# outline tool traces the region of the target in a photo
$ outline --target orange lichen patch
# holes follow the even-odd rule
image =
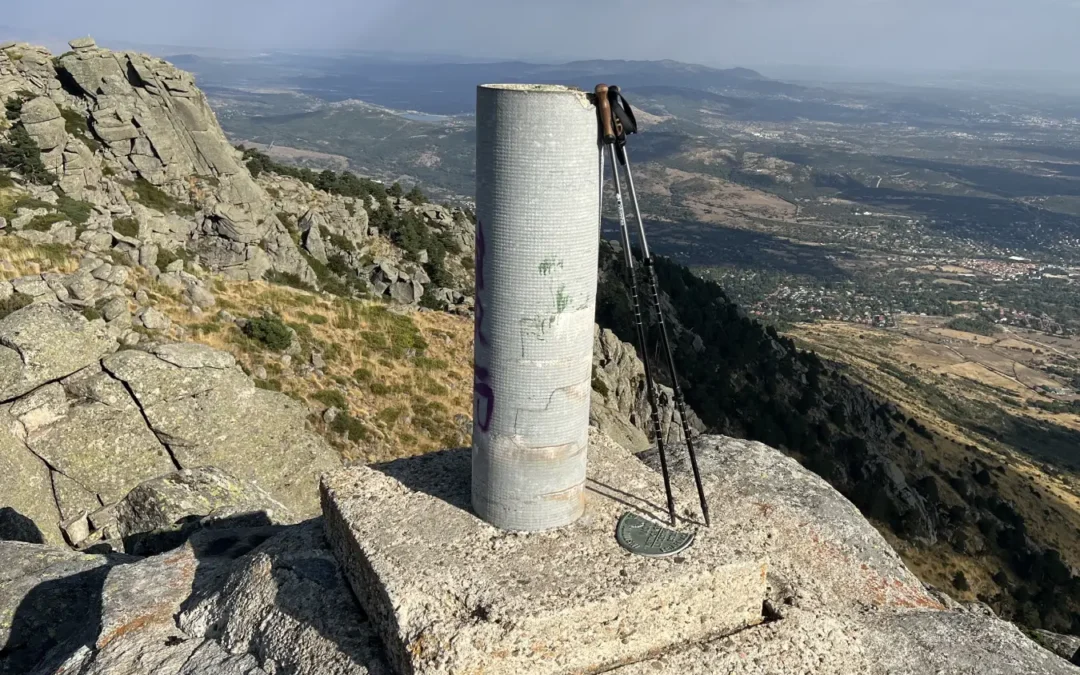
[[[99,650],[103,648],[113,641],[127,634],[135,632],[143,628],[150,623],[157,623],[163,618],[156,615],[141,615],[112,631],[107,634],[100,636],[96,646]]]
[[[184,547],[169,557],[161,561],[162,565],[174,570],[167,582],[154,587],[155,592],[141,597],[146,606],[137,607],[123,623],[114,627],[106,625],[98,639],[96,647],[100,649],[117,639],[148,627],[161,626],[174,626],[174,617],[180,605],[189,594],[193,583],[197,565],[195,556],[190,547]]]
[[[866,580],[866,587],[871,593],[875,600],[874,605],[880,607],[887,606],[905,608],[916,608],[942,611],[946,608],[938,601],[930,596],[919,586],[909,585],[900,580],[894,579],[892,580],[880,576]]]

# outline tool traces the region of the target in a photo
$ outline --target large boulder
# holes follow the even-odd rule
[[[27,101],[23,106],[20,119],[29,134],[35,141],[42,151],[48,152],[64,144],[66,139],[65,124],[59,109],[53,101],[43,96]]]
[[[28,544],[0,542],[0,645],[4,645],[0,675],[43,675],[61,672],[85,675],[262,675],[290,673],[297,675],[389,675],[377,639],[346,585],[322,533],[322,523],[318,520],[287,528],[248,527],[198,532],[182,548],[142,560],[125,556],[84,555]]]
[[[317,477],[341,462],[327,442],[307,428],[306,408],[283,394],[257,389],[228,353],[195,344],[160,344],[147,351],[119,350],[102,319],[91,322],[62,304],[34,303],[0,320],[0,488],[0,508],[8,508],[5,528],[32,522],[45,542],[80,544],[101,527],[86,519],[103,505],[116,503],[141,483],[177,470],[217,465],[236,478],[236,483],[222,479],[217,497],[207,494],[212,478],[192,478],[209,507],[197,515],[208,517],[225,508],[271,510],[281,522],[318,512]],[[113,278],[116,268],[98,275]]]
[[[6,511],[2,519],[6,524],[0,530],[0,539],[11,539],[41,543],[63,544],[63,539],[58,528],[61,517],[55,502],[49,467],[25,445],[24,440],[16,436],[16,421],[9,413],[10,406],[0,406],[0,507]],[[34,525],[32,530],[26,521]]]
[[[95,362],[101,357],[117,348],[116,340],[108,335],[103,321],[91,322],[71,309],[50,303],[35,303],[15,312],[0,320],[0,404],[29,392],[43,384],[69,375]]]
[[[121,384],[99,376],[99,395],[89,399],[79,397],[77,388],[71,395],[58,385],[59,401],[50,402],[55,412],[45,413],[49,422],[36,426],[26,437],[27,446],[59,473],[101,501],[109,503],[121,498],[138,483],[176,468],[167,449],[147,426],[139,409]],[[110,402],[101,402],[100,397],[108,397]]]
[[[167,446],[180,467],[216,466],[257,485],[300,516],[312,515],[318,510],[317,475],[340,465],[336,453],[320,438],[306,429],[306,409],[301,404],[279,393],[256,388],[253,381],[242,372],[229,355],[198,344],[175,344],[156,347],[153,353],[125,350],[103,360],[104,368],[131,390],[150,427]]]
[[[0,675],[150,675],[234,674],[239,675],[387,675],[392,672],[372,623],[356,602],[320,519],[284,527],[253,525],[244,519],[198,530],[177,549],[143,559],[124,555],[87,555],[41,545],[0,541]],[[699,439],[701,462],[715,514],[714,527],[723,527],[731,546],[764,547],[769,555],[767,621],[730,635],[680,647],[610,669],[620,675],[707,675],[711,673],[841,675],[876,673],[950,673],[1070,675],[1080,671],[986,611],[941,602],[915,578],[891,548],[849,501],[793,460],[762,444],[710,436]],[[694,493],[685,457],[672,461],[673,481],[682,500]],[[591,443],[638,461],[608,439],[593,434]],[[632,510],[657,508],[626,493],[618,496]],[[492,545],[501,548],[519,546],[514,537],[493,533]],[[474,608],[460,598],[449,598],[453,607]],[[527,585],[529,594],[545,591]],[[477,613],[473,621],[491,620]]]
[[[295,522],[295,518],[289,510],[261,489],[214,467],[201,468],[177,471],[140,484],[107,511],[115,521],[103,520],[93,524],[99,528],[114,527],[116,531],[109,533],[124,539],[126,552],[144,555],[170,549],[182,543],[195,529],[218,526],[223,522],[234,523],[248,519],[254,524],[275,524]]]

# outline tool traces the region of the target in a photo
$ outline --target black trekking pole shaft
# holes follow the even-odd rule
[[[662,346],[666,354],[667,363],[672,380],[672,385],[676,407],[680,417],[703,516],[706,526],[710,526],[710,519],[704,487],[691,434],[691,430],[686,412],[686,406],[679,381],[678,373],[660,300],[659,286],[655,269],[655,262],[648,247],[645,230],[633,180],[632,172],[627,151],[623,146],[621,159],[626,172],[628,187],[637,223],[643,258],[643,263],[649,278],[653,303],[656,311],[661,337]],[[615,166],[616,179],[618,170]]]
[[[659,403],[648,349],[647,338],[638,285],[638,280],[630,247],[630,236],[622,194],[621,183],[618,174],[615,145],[609,145],[612,158],[612,168],[616,189],[616,198],[620,221],[625,263],[627,270],[627,278],[630,289],[635,320],[635,325],[646,378],[646,385],[654,433],[656,439],[666,494],[669,517],[672,526],[676,525],[676,510],[667,459],[667,454],[659,412]]]

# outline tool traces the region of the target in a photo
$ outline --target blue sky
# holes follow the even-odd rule
[[[550,59],[595,58],[668,58],[717,65],[791,64],[926,69],[1032,69],[1080,72],[1080,0],[288,0],[94,0],[2,0],[6,6],[0,20],[5,37],[59,40],[90,33],[102,41],[249,49],[319,47],[450,53],[476,57]]]

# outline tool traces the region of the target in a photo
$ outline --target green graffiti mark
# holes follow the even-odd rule
[[[557,313],[562,313],[569,305],[572,300],[572,297],[566,293],[566,288],[564,284],[558,291],[556,297],[556,305]]]
[[[556,268],[563,269],[563,261],[558,261],[553,257],[549,257],[539,264],[538,270],[541,275],[546,276],[552,273]]]

